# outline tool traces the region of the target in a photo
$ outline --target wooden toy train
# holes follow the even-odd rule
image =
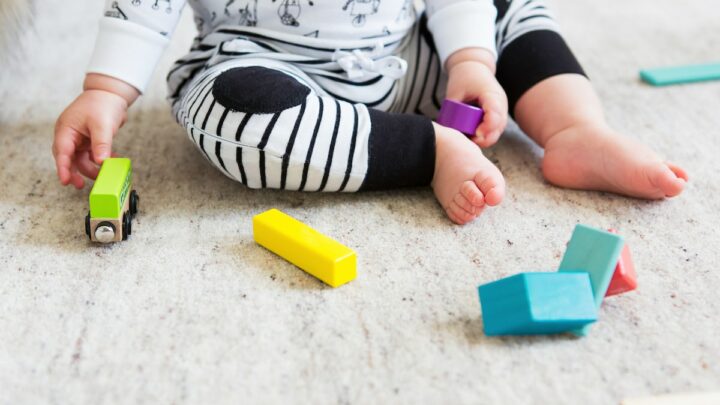
[[[89,196],[89,203],[90,209],[85,219],[85,231],[91,241],[96,242],[107,243],[126,240],[132,232],[132,222],[138,211],[139,198],[136,191],[132,189],[132,167],[130,159],[124,158],[109,158],[104,161]]]

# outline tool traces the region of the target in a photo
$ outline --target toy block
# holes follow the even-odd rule
[[[716,80],[720,79],[720,63],[711,63],[709,64],[701,64],[645,69],[640,71],[640,76],[643,81],[655,86],[659,86],[698,82],[703,81]]]
[[[478,290],[482,311],[485,334],[489,336],[504,335],[523,335],[559,333],[569,331],[597,321],[597,308],[594,301],[589,275],[585,272],[540,272],[538,273],[522,273],[479,286]]]
[[[447,99],[443,101],[437,120],[437,123],[457,130],[469,136],[475,136],[476,130],[482,121],[484,116],[484,111],[482,108]]]
[[[605,231],[580,224],[575,227],[559,268],[560,272],[571,272],[584,271],[589,273],[595,305],[599,309],[607,290],[624,244],[624,239],[620,236]],[[587,326],[573,332],[579,335],[587,334]]]
[[[275,208],[253,217],[253,229],[254,239],[257,243],[278,255],[329,285],[333,287],[337,287],[356,278],[356,255],[354,251]]]
[[[637,278],[634,267],[628,244],[625,243],[605,296],[607,297],[620,294],[634,290],[637,288]],[[610,233],[617,233],[614,229],[609,229]]]

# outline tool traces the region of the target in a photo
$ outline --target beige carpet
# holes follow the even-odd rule
[[[719,226],[720,82],[658,89],[638,83],[639,67],[718,60],[720,9],[713,0],[555,1],[555,10],[569,40],[600,91],[610,122],[688,168],[693,180],[683,197],[663,202],[646,202],[598,193],[561,190],[545,183],[537,170],[541,152],[512,129],[490,153],[500,165],[510,185],[507,201],[469,226],[450,225],[428,189],[351,195],[328,195],[246,190],[207,165],[171,118],[164,98],[164,73],[171,60],[184,52],[192,35],[191,18],[186,18],[147,95],[132,110],[129,121],[117,139],[115,151],[134,158],[141,208],[130,242],[98,247],[87,242],[83,228],[89,189],[78,191],[58,185],[49,149],[55,117],[78,92],[93,40],[100,3],[48,0],[41,4],[34,31],[25,38],[23,64],[2,64],[0,114],[0,404],[134,403],[526,403],[611,404],[630,396],[720,389]],[[476,285],[522,271],[555,269],[575,222],[620,229],[632,247],[640,281],[639,291],[607,300],[589,337],[488,338],[483,335]],[[251,216],[274,206],[355,248],[359,258],[359,278],[340,289],[331,289],[252,243]]]

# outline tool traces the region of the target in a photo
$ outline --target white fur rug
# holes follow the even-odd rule
[[[469,226],[451,226],[427,189],[351,195],[328,195],[246,190],[207,165],[171,118],[164,97],[163,74],[172,59],[185,51],[193,34],[191,20],[187,15],[147,95],[133,109],[128,123],[116,140],[116,151],[133,158],[142,205],[130,241],[112,246],[93,246],[85,239],[83,224],[89,189],[80,192],[59,186],[49,150],[55,118],[80,88],[102,2],[42,1],[32,31],[22,40],[22,61],[1,67],[0,85],[0,404],[85,403],[492,403],[613,404],[625,397],[720,389],[720,269],[720,168],[720,82],[657,89],[641,84],[636,77],[642,67],[718,60],[720,9],[713,0],[555,1],[558,18],[606,104],[610,122],[688,168],[693,180],[683,197],[665,202],[646,202],[597,193],[560,190],[545,183],[537,170],[541,152],[514,130],[489,152],[508,178],[509,192],[506,202]],[[483,335],[476,285],[521,271],[554,270],[576,222],[619,229],[630,242],[641,284],[637,292],[606,300],[599,321],[587,337],[488,338]],[[251,216],[271,207],[278,207],[357,250],[360,276],[353,282],[334,291],[252,243]]]
[[[34,8],[35,1],[31,0],[4,0],[0,2],[0,58],[6,60],[16,54],[18,41],[23,35],[23,34],[31,24]]]

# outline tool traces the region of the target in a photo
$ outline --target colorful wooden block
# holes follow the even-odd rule
[[[645,69],[640,71],[640,75],[641,79],[650,84],[657,86],[688,83],[720,79],[720,63],[710,63],[708,64],[701,64]]]
[[[455,129],[469,136],[475,136],[476,130],[483,120],[484,112],[482,108],[456,101],[445,99],[443,102],[436,121],[440,124],[447,127]]]
[[[578,224],[575,228],[559,268],[560,272],[571,272],[584,271],[589,273],[596,308],[599,309],[607,290],[624,244],[624,239],[618,235],[584,225]],[[573,332],[579,335],[586,335],[588,328],[587,326]]]
[[[605,296],[607,297],[620,294],[634,290],[637,288],[637,278],[628,244],[625,243]],[[614,233],[618,233],[614,230],[610,228],[609,232]]]
[[[479,286],[478,290],[481,306],[485,334],[489,336],[502,335],[524,335],[562,333],[595,322],[597,318],[597,309],[594,300],[589,274],[585,272],[540,272],[536,273],[522,273]]]
[[[356,278],[356,255],[354,251],[275,208],[253,217],[253,230],[254,238],[257,243],[280,256],[331,286],[335,288]]]

